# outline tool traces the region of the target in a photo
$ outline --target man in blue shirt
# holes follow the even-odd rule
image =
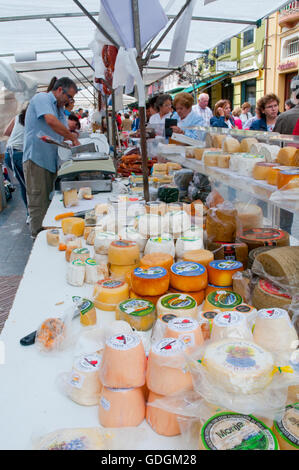
[[[42,222],[50,203],[49,196],[53,189],[57,171],[58,153],[58,147],[44,142],[37,135],[47,135],[58,141],[69,140],[75,145],[80,145],[76,135],[69,130],[67,126],[67,120],[64,111],[64,107],[66,103],[73,99],[78,90],[76,85],[70,78],[64,77],[57,80],[52,90],[48,93],[42,92],[35,95],[31,100],[26,114],[24,138],[23,165],[27,193],[28,209],[30,221],[31,234],[34,239],[42,228]]]

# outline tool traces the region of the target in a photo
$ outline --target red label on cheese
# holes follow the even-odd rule
[[[253,240],[258,240],[272,242],[276,240],[280,240],[284,238],[285,234],[285,232],[281,230],[270,228],[254,228],[243,232],[241,236],[242,238],[250,241]]]
[[[276,295],[277,296],[286,298],[291,299],[291,297],[282,291],[280,289],[270,282],[265,280],[260,280],[259,283],[260,288],[266,292],[272,295]]]

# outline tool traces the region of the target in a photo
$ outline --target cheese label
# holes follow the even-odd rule
[[[174,314],[162,314],[159,316],[159,320],[163,322],[163,323],[167,323],[172,320],[178,317]]]
[[[243,305],[240,305],[234,308],[235,311],[244,313],[248,313],[252,311],[253,309],[254,311],[253,307],[250,307],[250,306],[246,304],[241,304]]]
[[[95,259],[89,258],[86,260],[85,259],[85,264],[87,264],[91,266],[94,266],[98,264]]]
[[[101,362],[102,357],[98,354],[89,354],[87,355],[81,356],[76,360],[75,364],[75,368],[80,371],[90,373],[88,372],[93,372],[99,369]]]
[[[83,315],[90,311],[94,306],[93,302],[90,301],[90,300],[82,298],[78,296],[73,296],[72,299],[75,304],[80,311],[82,315]]]
[[[162,300],[161,299],[161,303],[163,307],[176,310],[177,309],[191,309],[195,307],[197,305],[195,300],[191,297],[187,295],[179,294],[169,294],[171,295],[164,296]]]
[[[86,248],[77,248],[72,251],[76,254],[84,254],[89,253],[89,250]]]
[[[233,308],[237,306],[242,303],[242,297],[238,294],[230,291],[222,290],[218,290],[208,294],[207,298],[208,302],[216,308]]]
[[[167,275],[167,270],[162,267],[157,266],[159,267],[142,268],[142,267],[134,269],[134,275],[141,278],[146,279],[158,279],[163,277]]]
[[[171,271],[175,274],[185,276],[199,276],[205,273],[206,270],[205,267],[198,263],[190,262],[186,262],[182,261],[174,264],[171,267]]]
[[[164,241],[169,242],[173,240],[171,238],[163,237],[155,237],[157,238],[152,238],[148,239],[152,242],[157,243],[163,243]]]
[[[282,419],[279,421],[274,421],[274,426],[276,430],[282,438],[295,448],[299,450],[299,403],[294,403],[286,406],[285,412]]]
[[[278,443],[276,437],[266,425],[251,415],[244,415],[231,412],[217,414],[209,419],[203,426],[201,432],[201,437],[204,447],[209,450],[278,450]]]
[[[181,317],[174,319],[169,322],[168,325],[169,328],[175,331],[181,332],[186,331],[190,331],[195,330],[198,326],[198,322],[192,318],[184,317]]]
[[[74,388],[79,389],[81,389],[83,385],[85,378],[84,376],[80,374],[73,370],[69,381],[69,385]]]
[[[295,170],[296,169],[292,170],[288,170],[282,171],[280,173],[284,175],[299,175],[299,170]]]
[[[263,290],[267,293],[281,297],[288,298],[286,299],[291,299],[291,297],[287,294],[285,293],[273,284],[270,282],[266,280],[260,280],[259,283],[260,288]]]
[[[107,339],[106,344],[110,347],[117,350],[122,351],[126,351],[135,347],[140,343],[140,340],[138,336],[134,335],[115,335]]]
[[[84,262],[83,262],[79,259],[74,260],[72,263],[74,266],[83,266],[84,268]]]
[[[212,268],[221,270],[225,271],[237,269],[242,268],[243,264],[242,263],[238,261],[228,260],[217,260],[209,263],[209,266]]]
[[[124,301],[119,304],[119,309],[123,312],[129,315],[136,316],[145,316],[151,314],[155,311],[155,305],[151,302],[146,300],[138,299],[134,299],[132,300],[128,300]]]
[[[253,228],[251,229],[243,232],[242,237],[244,240],[253,241],[257,240],[258,241],[269,241],[269,242],[283,239],[285,236],[285,232],[281,230],[277,229],[269,228]]]
[[[214,325],[216,325],[220,327],[225,327],[234,326],[240,323],[245,320],[244,319],[243,314],[233,311],[228,311],[226,312],[220,313],[215,317],[214,321]]]
[[[103,287],[111,289],[118,288],[125,285],[126,284],[122,281],[112,280],[107,279],[109,280],[101,281],[99,283],[97,283]]]
[[[136,242],[132,241],[124,240],[116,240],[111,243],[112,246],[121,247],[119,248],[124,248],[129,247],[136,246]]]
[[[258,311],[258,316],[262,318],[271,319],[278,319],[285,318],[289,319],[288,312],[287,314],[286,310],[278,308],[271,308],[269,309],[262,309]]]
[[[51,229],[50,232],[51,233],[56,235],[59,234],[59,230],[57,229]]]
[[[106,398],[102,397],[101,397],[100,401],[100,405],[105,409],[103,410],[109,411],[110,409],[110,403]]]
[[[152,349],[155,354],[166,356],[171,356],[184,352],[185,348],[185,346],[184,342],[180,339],[169,338],[165,338],[153,345]]]
[[[214,319],[219,313],[220,312],[212,311],[204,311],[206,312],[202,312],[201,315],[202,318],[210,322],[210,321],[214,320]]]

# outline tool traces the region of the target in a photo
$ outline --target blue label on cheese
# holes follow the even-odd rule
[[[157,266],[158,267],[142,268],[135,268],[134,271],[134,275],[141,278],[146,279],[157,279],[166,276],[167,272],[165,268]]]
[[[209,266],[212,268],[224,271],[232,270],[242,268],[243,264],[242,263],[238,261],[222,260],[217,260],[209,263]]]
[[[206,270],[204,266],[198,263],[192,262],[183,261],[173,264],[171,267],[171,271],[175,274],[185,276],[199,276],[203,274]]]

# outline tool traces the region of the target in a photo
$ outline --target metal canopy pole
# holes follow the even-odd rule
[[[86,68],[89,66],[85,65],[78,65],[74,67],[66,66],[54,66],[46,68],[38,68],[22,70],[16,70],[17,73],[23,73],[36,72],[45,71],[58,70],[62,70],[74,68],[78,69],[81,68]]]
[[[108,106],[108,102],[107,97],[108,96],[104,95],[105,99],[106,113],[106,119],[107,135],[107,139],[110,147],[111,144],[109,128],[109,119]]]
[[[94,85],[88,78],[85,74],[83,74],[78,68],[78,71],[93,88],[97,91],[98,91]],[[68,58],[64,52],[61,52],[61,53],[72,65],[72,66],[76,67],[76,66],[72,60]]]
[[[89,90],[87,86],[78,78],[74,72],[70,69],[69,71],[78,81],[92,96],[93,97],[94,97],[93,93]],[[87,101],[90,101],[91,105],[93,103],[87,98],[85,98],[89,100]]]
[[[220,18],[206,17],[202,17],[192,16],[192,21],[214,22],[225,23],[241,24],[252,25],[256,25],[257,23],[256,21],[252,20],[246,20],[232,19]],[[177,16],[175,15],[167,15],[169,19],[175,18]]]
[[[117,160],[116,141],[116,121],[115,102],[115,92],[116,91],[112,90],[112,133],[112,143],[114,151],[114,165],[116,169],[117,167]]]

